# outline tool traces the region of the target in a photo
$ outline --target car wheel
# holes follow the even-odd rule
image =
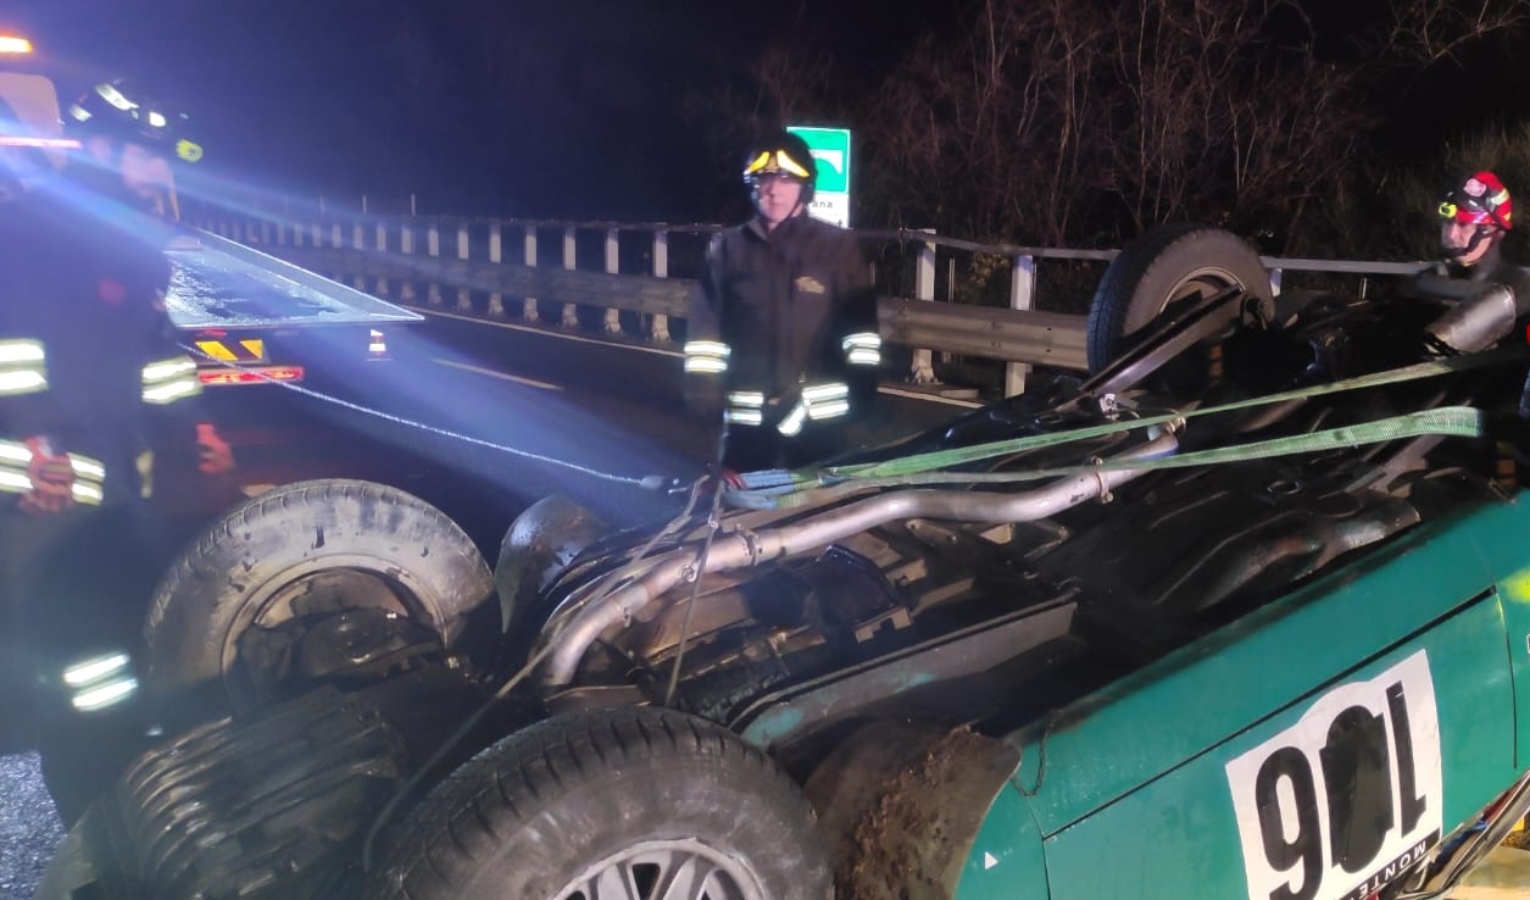
[[[470,538],[438,509],[396,488],[364,481],[327,479],[280,486],[237,506],[193,541],[157,585],[144,627],[143,681],[149,693],[164,698],[194,695],[238,712],[254,711],[254,687],[278,681],[284,672],[252,670],[275,663],[250,655],[249,636],[324,633],[344,645],[330,659],[360,659],[380,642],[392,642],[391,649],[438,641],[441,650],[461,650],[473,635],[467,619],[480,608],[495,616],[492,579],[484,559]]]
[[[1133,336],[1180,302],[1210,295],[1235,286],[1257,298],[1266,317],[1273,308],[1273,294],[1266,269],[1254,249],[1231,232],[1190,224],[1179,224],[1152,229],[1126,245],[1110,264],[1092,299],[1087,325],[1087,361],[1091,372],[1100,372],[1133,345]],[[1229,321],[1238,311],[1230,310]]]
[[[509,736],[483,752],[436,788],[388,842],[400,850],[396,861],[381,870],[367,896],[431,900],[536,898],[544,900],[600,900],[680,897],[710,900],[800,900],[832,896],[832,877],[823,842],[815,839],[815,816],[796,784],[763,752],[714,724],[673,711],[642,708],[575,713],[546,720]]]

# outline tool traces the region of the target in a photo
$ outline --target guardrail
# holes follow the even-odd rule
[[[223,214],[192,217],[192,223],[218,235],[256,246],[308,269],[405,305],[491,321],[546,322],[547,304],[560,308],[553,327],[601,331],[614,340],[672,342],[671,320],[682,317],[694,282],[690,277],[671,277],[671,248],[676,241],[687,241],[687,268],[696,270],[706,241],[723,226],[327,215],[323,221],[296,221],[288,216]],[[1085,370],[1085,315],[1037,309],[1037,266],[1043,260],[1104,267],[1119,252],[982,244],[911,229],[891,231],[857,230],[866,244],[914,250],[912,265],[901,265],[913,284],[898,284],[890,271],[908,257],[873,255],[885,263],[878,282],[884,293],[907,290],[912,296],[882,296],[879,311],[884,339],[912,350],[907,381],[922,385],[937,385],[932,354],[997,361],[1004,365],[1003,394],[1021,393],[1032,366]],[[958,293],[954,252],[998,258],[1010,269],[1007,306],[952,303]],[[1302,259],[1264,258],[1277,294],[1288,271],[1359,276],[1362,294],[1370,277],[1411,275],[1427,264]],[[591,237],[600,239],[601,272],[580,267],[580,246],[589,247]],[[540,250],[549,231],[560,238],[556,265],[546,265]],[[948,259],[945,291],[938,290],[938,252]],[[507,238],[519,238],[519,260],[507,257]],[[580,315],[581,308],[599,312],[598,324]]]

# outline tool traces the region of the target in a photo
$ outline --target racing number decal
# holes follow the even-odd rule
[[[1442,785],[1438,716],[1427,654],[1421,650],[1371,680],[1337,686],[1314,702],[1298,723],[1229,762],[1226,767],[1240,836],[1250,900],[1343,900],[1363,898],[1403,872],[1441,839]]]

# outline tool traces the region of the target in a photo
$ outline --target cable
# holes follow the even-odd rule
[[[555,645],[548,645],[535,655],[504,685],[454,732],[446,741],[442,743],[431,757],[408,778],[379,813],[367,833],[362,848],[362,871],[368,873],[371,869],[372,849],[376,839],[400,803],[418,787],[420,783],[483,719],[492,708],[531,674],[541,661],[555,649]]]
[[[376,839],[391,818],[400,803],[417,789],[422,780],[458,745],[462,742],[493,708],[530,675],[541,662],[555,649],[557,645],[549,644],[537,653],[486,701],[402,784],[375,818],[365,837],[362,848],[362,872],[371,872],[372,852]],[[690,515],[699,496],[700,489],[707,479],[703,477],[694,483],[685,509],[645,543],[628,566],[638,563],[666,536],[674,532]],[[603,590],[617,572],[607,574],[596,590]]]
[[[252,373],[270,383],[279,385],[286,389],[387,421],[527,459],[567,469],[602,480],[652,489],[661,489],[670,481],[663,476],[653,475],[640,478],[611,474],[576,464],[408,419],[368,407],[288,382],[272,378],[252,368],[233,364],[231,367]],[[204,359],[217,362],[199,350],[182,344],[181,348]]]
[[[727,482],[724,465],[729,437],[728,421],[725,416],[719,435],[715,456],[715,465],[719,475],[708,520],[708,530],[695,564],[695,575],[685,612],[663,705],[670,708],[677,689],[684,656],[688,643],[694,610],[698,600],[706,562],[713,540],[720,527],[720,515],[723,497]]]
[[[720,526],[719,517],[725,485],[720,479],[714,492],[712,508],[708,518],[708,530],[695,564],[695,575],[680,632],[676,654],[667,688],[663,705],[670,708],[677,689],[682,663],[688,643],[694,610],[698,600],[707,557],[714,538]]]

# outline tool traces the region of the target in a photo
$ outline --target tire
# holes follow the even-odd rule
[[[239,707],[229,676],[236,658],[236,641],[251,625],[276,623],[294,618],[293,602],[319,578],[337,579],[326,587],[341,606],[385,607],[426,625],[452,650],[467,642],[467,617],[493,599],[494,585],[484,558],[469,537],[439,510],[402,490],[365,481],[326,479],[281,486],[235,507],[190,544],[156,587],[144,627],[144,685],[150,692],[163,697],[193,694]]]
[[[816,839],[816,818],[797,785],[768,756],[717,725],[673,711],[637,708],[576,713],[545,720],[506,738],[481,753],[432,791],[388,843],[399,851],[394,862],[381,868],[366,896],[419,900],[609,900],[610,893],[587,889],[597,875],[627,864],[641,885],[664,873],[667,852],[719,878],[724,888],[702,894],[710,900],[739,897],[761,900],[815,900],[832,896],[832,876],[824,842]]]
[[[1262,313],[1268,318],[1274,308],[1269,276],[1256,251],[1236,235],[1223,230],[1192,224],[1175,224],[1150,230],[1126,245],[1108,267],[1092,299],[1087,324],[1087,363],[1092,374],[1105,368],[1132,345],[1131,336],[1155,320],[1175,301],[1236,286],[1259,299]]]

